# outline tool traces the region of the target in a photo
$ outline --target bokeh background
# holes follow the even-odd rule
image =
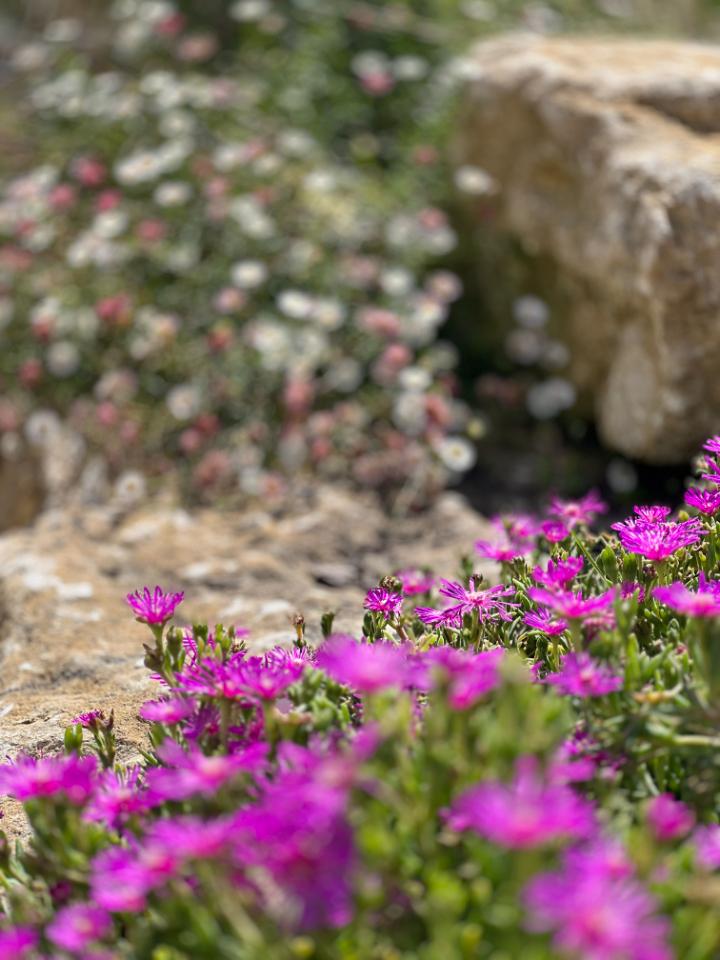
[[[538,265],[493,239],[491,222],[483,222],[484,171],[453,162],[468,53],[475,42],[502,31],[617,33],[714,39],[720,31],[720,4],[706,0],[562,0],[553,3],[494,0],[402,0],[380,3],[316,0],[116,0],[4,0],[0,14],[0,458],[13,469],[2,526],[26,521],[50,496],[139,498],[169,485],[186,501],[233,504],[255,496],[281,503],[290,484],[322,478],[376,489],[395,510],[420,507],[448,484],[458,485],[482,511],[533,505],[550,487],[570,495],[597,484],[619,504],[644,492],[671,497],[681,488],[685,467],[649,468],[601,449],[590,409],[565,377],[567,350],[558,335]]]

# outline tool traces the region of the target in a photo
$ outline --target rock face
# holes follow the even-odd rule
[[[548,39],[513,36],[477,45],[467,61],[467,94],[458,150],[459,164],[480,166],[495,182],[491,203],[497,224],[518,240],[530,255],[549,260],[566,308],[561,332],[572,351],[572,377],[579,388],[593,398],[601,432],[607,444],[628,455],[654,462],[683,461],[720,423],[720,146],[720,50],[695,44],[570,38]]]
[[[0,695],[0,758],[23,751],[55,749],[61,742],[63,728],[76,714],[90,709],[115,710],[121,750],[127,760],[145,740],[145,729],[135,716],[140,702],[160,692],[142,664],[142,643],[147,637],[146,628],[135,622],[123,596],[146,583],[186,591],[175,622],[219,622],[249,627],[255,648],[293,641],[292,616],[300,611],[306,616],[308,640],[319,641],[319,615],[330,609],[337,611],[336,629],[356,632],[361,624],[363,593],[385,574],[406,566],[431,565],[442,575],[454,575],[460,553],[487,532],[486,523],[455,494],[442,496],[430,512],[414,518],[388,519],[372,497],[323,487],[272,514],[257,508],[234,514],[207,510],[191,513],[168,507],[143,508],[123,515],[106,507],[47,512],[32,527],[0,536],[0,605],[2,676]]]

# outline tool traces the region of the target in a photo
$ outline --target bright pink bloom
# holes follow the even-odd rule
[[[79,725],[86,729],[97,729],[105,720],[103,712],[99,710],[94,710],[79,715],[71,721],[73,725]]]
[[[711,824],[697,828],[693,836],[696,857],[699,864],[710,871],[720,869],[720,824]]]
[[[688,505],[693,507],[706,516],[713,516],[720,511],[720,490],[711,490],[700,488],[689,488],[686,492],[684,497],[685,501]]]
[[[540,774],[535,758],[527,757],[518,761],[514,780],[509,784],[493,781],[482,782],[466,791],[454,801],[446,817],[449,826],[456,831],[470,830],[499,845],[511,848],[535,847],[585,837],[593,830],[595,822],[592,806],[567,786],[546,781]]]
[[[631,868],[621,848],[609,841],[598,840],[588,848],[569,850],[559,871],[537,875],[526,888],[525,897],[530,914],[529,928],[535,932],[553,932],[553,946],[560,954],[581,957],[585,960],[672,960],[673,953],[667,944],[669,925],[666,919],[657,916],[655,901],[633,876]]]
[[[543,682],[557,687],[563,694],[585,698],[603,696],[621,689],[624,682],[622,677],[613,673],[609,668],[595,660],[587,653],[568,653],[562,657],[561,670],[557,673],[550,673]]]
[[[382,587],[378,587],[368,591],[364,603],[365,608],[372,611],[382,613],[386,619],[400,615],[402,610],[403,598],[401,594],[394,593]]]
[[[261,656],[246,657],[242,654],[235,656],[227,662],[223,662],[207,659],[186,666],[177,676],[178,682],[183,689],[196,696],[220,697],[224,699],[250,702],[275,699],[300,678],[307,663],[306,659],[284,650],[273,650]]]
[[[549,636],[557,636],[564,632],[568,627],[567,621],[561,619],[557,620],[553,618],[549,610],[545,609],[535,611],[531,611],[524,614],[523,621],[528,626]]]
[[[39,938],[37,932],[28,927],[16,927],[0,931],[0,956],[5,960],[32,960],[31,953],[37,945]]]
[[[373,693],[380,690],[405,687],[410,677],[410,664],[405,650],[388,642],[362,643],[347,635],[336,635],[329,638],[318,651],[316,665],[339,683],[346,685],[360,693]]]
[[[570,535],[570,527],[560,520],[552,519],[543,522],[540,529],[544,537],[551,543],[560,543],[567,539]]]
[[[607,506],[594,489],[577,501],[563,500],[557,497],[552,497],[549,511],[550,515],[558,520],[562,521],[571,529],[578,525],[589,525],[598,515],[607,511]]]
[[[703,445],[703,449],[709,452],[716,454],[720,454],[720,435],[715,435],[707,440]]]
[[[140,718],[150,722],[172,725],[178,723],[193,714],[196,708],[196,704],[194,700],[178,697],[153,701],[148,701],[143,704],[139,711]]]
[[[448,702],[453,709],[462,710],[470,708],[489,692],[498,687],[501,681],[500,667],[504,657],[504,650],[500,648],[478,653],[474,653],[447,646],[433,647],[424,654],[423,663],[430,671],[428,686],[437,685],[432,674],[438,674],[444,678],[447,689]]]
[[[720,616],[720,581],[707,581],[703,573],[700,573],[697,591],[691,591],[681,580],[666,586],[655,587],[652,594],[659,600],[677,612],[695,617],[710,618]]]
[[[472,580],[467,588],[460,583],[442,579],[439,593],[456,603],[446,611],[454,610],[461,616],[476,612],[480,620],[497,617],[507,621],[512,620],[511,609],[518,605],[502,598],[514,593],[513,588],[500,585],[482,589],[477,588],[477,580]]]
[[[148,894],[153,890],[164,885],[177,874],[182,865],[181,852],[161,845],[134,841],[129,848],[112,847],[102,852],[91,863],[90,891],[93,902],[111,912],[138,912],[144,909]]]
[[[56,947],[72,952],[82,950],[89,945],[100,940],[109,933],[112,925],[110,916],[106,910],[90,904],[76,903],[60,908],[46,930],[49,939]]]
[[[665,793],[652,799],[648,805],[646,816],[649,825],[658,840],[668,841],[680,838],[688,834],[694,825],[695,819],[694,815],[690,808],[680,801],[676,800],[671,794]]]
[[[267,743],[257,743],[228,755],[219,754],[207,755],[195,747],[191,747],[186,751],[173,740],[167,739],[156,751],[159,758],[167,766],[150,768],[147,772],[146,779],[151,797],[161,801],[180,801],[196,795],[212,796],[223,786],[234,779],[242,772],[256,772],[264,769],[268,752]]]
[[[506,562],[510,562],[516,558],[526,555],[532,551],[532,547],[531,543],[514,540],[508,537],[496,541],[482,540],[476,541],[474,545],[477,553],[481,556],[501,563]]]
[[[402,584],[402,591],[405,596],[414,596],[429,593],[435,585],[435,577],[431,575],[415,569],[406,569],[398,572],[397,575]]]
[[[16,762],[3,765],[0,769],[0,791],[21,801],[31,800],[37,798],[62,797],[73,805],[82,806],[92,793],[96,771],[96,759],[91,756],[80,757],[75,754],[41,758],[19,757]]]
[[[146,586],[141,593],[139,590],[127,595],[126,600],[135,613],[136,619],[149,625],[164,625],[174,614],[176,608],[184,600],[184,592],[166,593],[157,585],[152,593]]]
[[[670,511],[665,507],[635,507],[636,517],[611,525],[617,532],[622,545],[628,552],[640,554],[648,559],[657,561],[666,559],[682,548],[697,543],[706,532],[699,519],[693,518],[686,521],[669,521],[665,519]]]
[[[535,567],[532,573],[533,578],[536,582],[548,587],[564,587],[580,573],[584,564],[583,558],[570,556],[563,560],[554,561],[549,559],[546,570],[539,566]]]
[[[143,814],[153,806],[154,802],[140,783],[141,770],[139,766],[133,766],[121,772],[108,770],[99,775],[94,793],[83,815],[84,819],[91,822],[100,822],[115,830],[120,829],[133,817]]]
[[[535,587],[528,589],[528,595],[531,599],[545,607],[554,610],[568,620],[583,619],[599,612],[608,610],[612,605],[617,595],[614,587],[599,595],[583,598],[581,590],[576,592],[556,590],[552,591],[544,588]]]

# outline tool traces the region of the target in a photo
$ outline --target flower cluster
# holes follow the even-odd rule
[[[720,867],[720,776],[717,763],[717,562],[720,533],[709,513],[692,523],[705,548],[692,539],[659,565],[622,546],[625,533],[689,529],[666,508],[638,507],[616,536],[589,532],[588,500],[565,545],[548,538],[541,521],[505,520],[510,537],[523,527],[528,553],[503,566],[502,582],[489,586],[466,568],[452,581],[409,569],[369,590],[357,635],[331,634],[331,618],[324,617],[314,646],[303,629],[289,631],[287,643],[259,653],[245,630],[171,625],[182,595],[148,587],[129,595],[130,606],[151,633],[145,659],[160,692],[139,710],[149,734],[139,763],[119,763],[114,718],[92,709],[77,717],[65,733],[63,752],[21,757],[0,767],[0,792],[23,803],[32,835],[15,850],[3,844],[0,944],[4,956],[102,958],[146,955],[160,945],[180,957],[312,956],[325,960],[354,955],[354,944],[365,943],[369,956],[447,951],[462,957],[481,929],[489,951],[506,956],[536,955],[541,960],[667,960],[678,955],[713,960],[720,950],[716,875]],[[429,606],[413,607],[412,596],[428,596]]]

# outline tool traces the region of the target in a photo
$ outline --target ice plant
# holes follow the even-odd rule
[[[600,612],[606,611],[613,605],[616,595],[615,589],[611,588],[595,596],[583,597],[581,589],[576,591],[531,587],[528,591],[528,596],[542,606],[554,611],[567,620],[582,620]]]
[[[165,592],[157,585],[152,592],[149,587],[144,587],[142,591],[138,590],[127,595],[126,600],[134,612],[138,621],[153,626],[164,626],[172,617],[176,609],[184,598],[184,592],[170,593]]]
[[[578,576],[583,569],[584,561],[582,557],[570,556],[563,560],[549,560],[546,567],[536,566],[532,573],[533,579],[538,583],[549,588],[563,588]]]
[[[60,909],[47,929],[48,938],[57,947],[70,952],[82,951],[91,944],[96,944],[108,934],[112,925],[110,915],[104,909],[91,905],[78,903],[69,905]]]
[[[653,798],[649,803],[646,814],[648,824],[659,841],[669,841],[676,840],[688,834],[695,823],[695,817],[693,813],[686,805],[669,794],[665,793]]]
[[[653,591],[654,597],[677,612],[699,618],[712,618],[720,616],[720,581],[708,581],[703,573],[700,573],[697,590],[691,590],[680,580],[666,586],[656,587]]]
[[[362,643],[347,635],[334,635],[318,651],[317,666],[338,682],[346,685],[360,693],[371,694],[381,690],[404,687],[410,676],[410,668],[406,651],[388,642]]]
[[[483,782],[461,794],[453,803],[446,817],[448,826],[457,831],[470,830],[501,846],[512,848],[536,847],[587,836],[594,828],[594,818],[591,806],[565,785],[548,782],[541,774],[533,758],[525,758],[519,761],[513,782],[506,784],[496,781]]]
[[[693,836],[696,857],[699,864],[704,868],[711,871],[720,870],[720,824],[711,824],[697,829]]]
[[[529,611],[523,615],[523,622],[528,626],[549,636],[558,636],[568,629],[568,623],[562,619],[555,619],[548,609],[541,609],[537,611]]]
[[[715,516],[720,510],[720,490],[710,490],[703,488],[689,488],[684,495],[685,503],[707,516]]]
[[[387,619],[398,615],[402,612],[403,598],[401,594],[397,594],[382,587],[378,587],[368,591],[364,604],[365,608],[371,611],[380,613]]]
[[[597,491],[591,491],[579,500],[566,500],[556,497],[551,498],[549,512],[551,516],[567,525],[571,529],[579,525],[589,525],[596,519],[598,515],[606,512],[608,508],[606,503],[601,499]]]
[[[582,698],[603,696],[615,692],[623,687],[623,678],[604,665],[593,659],[588,653],[568,653],[562,657],[560,672],[548,674],[544,682],[555,687],[564,694]]]
[[[684,521],[672,521],[664,519],[669,514],[669,508],[636,508],[636,517],[611,525],[617,531],[621,544],[628,552],[638,554],[652,561],[664,561],[683,548],[697,543],[706,532],[699,519],[695,518]]]
[[[628,861],[608,842],[599,841],[586,850],[571,851],[566,855],[562,868],[556,872],[539,874],[529,885],[526,892],[526,901],[529,913],[528,926],[530,930],[553,932],[553,947],[562,955],[582,957],[586,960],[671,960],[673,955],[668,943],[668,922],[657,915],[657,904],[634,877]]]
[[[0,792],[8,794],[18,800],[23,801],[39,798],[52,798],[63,799],[75,806],[82,806],[92,794],[96,762],[93,756],[80,757],[72,755],[40,758],[21,757],[14,763],[9,763],[0,767]]]

